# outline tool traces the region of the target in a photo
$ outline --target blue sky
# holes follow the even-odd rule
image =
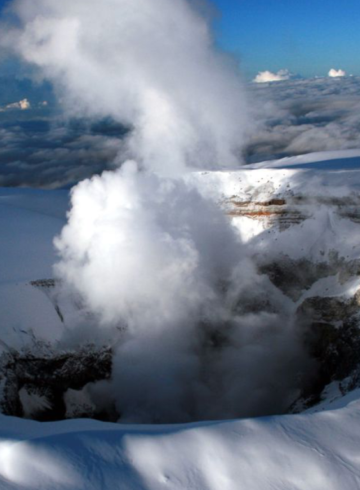
[[[349,74],[360,75],[360,0],[212,0],[220,13],[215,25],[218,43],[227,50],[233,52],[240,58],[242,71],[247,78],[253,78],[257,72],[265,70],[276,71],[280,69],[288,69],[294,73],[309,77],[326,75],[330,68],[343,69]],[[6,3],[11,0],[0,0],[0,9]]]
[[[221,19],[216,22],[217,34],[220,44],[240,56],[243,70],[248,77],[255,75],[258,71],[267,69],[273,71],[286,68],[295,73],[299,73],[305,76],[326,75],[330,68],[342,68],[349,74],[360,75],[360,0],[213,0],[221,14]]]

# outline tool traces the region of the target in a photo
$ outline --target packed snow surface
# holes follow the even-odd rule
[[[298,415],[184,425],[160,426],[126,426],[81,420],[44,424],[0,416],[1,431],[0,454],[0,481],[2,490],[28,489],[39,490],[59,489],[84,490],[116,489],[127,490],[189,489],[204,490],[290,490],[358,490],[360,483],[360,400],[355,400],[347,404],[347,400],[342,400],[343,408],[310,415]]]
[[[29,285],[32,280],[52,278],[52,267],[56,259],[52,242],[55,235],[60,232],[66,221],[66,211],[68,204],[68,192],[62,191],[41,191],[43,190],[0,188],[0,226],[1,230],[0,249],[0,302],[1,340],[5,341],[14,348],[23,345],[27,340],[31,331],[44,340],[53,340],[60,326],[59,319],[49,299],[39,290]]]

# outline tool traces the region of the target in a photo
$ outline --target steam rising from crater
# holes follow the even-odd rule
[[[123,420],[152,421],[181,421],[257,414],[285,409],[295,383],[300,355],[295,329],[288,318],[288,313],[267,279],[257,275],[234,230],[215,204],[204,197],[182,177],[193,168],[209,169],[239,165],[246,118],[244,91],[233,61],[215,48],[208,22],[186,0],[68,0],[18,0],[11,6],[21,26],[9,28],[3,42],[26,61],[37,66],[41,75],[52,81],[68,114],[94,117],[109,116],[132,127],[132,131],[115,162],[120,168],[79,184],[72,192],[72,208],[67,225],[55,242],[61,258],[55,269],[71,294],[80,296],[82,308],[69,322],[71,336],[85,335],[87,339],[117,339],[113,378],[110,386],[100,384],[93,387],[94,396],[114,400]],[[271,297],[273,309],[253,307],[261,297]]]

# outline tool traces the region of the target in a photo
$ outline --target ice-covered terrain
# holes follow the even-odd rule
[[[161,426],[125,425],[78,419],[45,423],[0,416],[0,489],[42,489],[187,489],[306,490],[357,489],[360,485],[360,394],[358,381],[357,336],[357,325],[360,279],[359,207],[360,195],[360,150],[338,152],[315,154],[256,164],[231,172],[201,172],[193,174],[188,180],[220,205],[240,234],[248,255],[269,283],[270,299],[261,297],[251,307],[259,310],[281,306],[295,320],[310,326],[323,341],[316,344],[316,354],[322,376],[320,393],[301,393],[293,410],[304,413],[230,421]],[[66,191],[46,191],[4,188],[0,190],[0,220],[1,224],[0,259],[1,281],[0,307],[2,352],[32,346],[35,339],[42,339],[53,345],[61,338],[66,327],[66,305],[58,305],[54,294],[52,265],[56,260],[52,241],[65,224],[68,195]],[[29,394],[22,394],[25,415],[32,416],[31,403],[40,403]],[[328,380],[323,372],[327,369],[330,374]]]
[[[66,221],[66,210],[68,206],[68,193],[64,191],[44,191],[40,190],[1,188],[0,193],[0,223],[1,229],[0,252],[0,293],[1,340],[16,348],[26,343],[32,331],[38,336],[51,340],[56,336],[56,328],[60,322],[55,310],[44,293],[29,283],[35,280],[52,278],[52,267],[56,259],[52,243],[54,236],[58,234]]]
[[[324,490],[358,490],[360,483],[359,443],[360,439],[360,400],[343,399],[342,408],[311,415],[298,415],[174,426],[125,426],[82,420],[45,424],[9,418],[1,417],[0,468],[0,487],[5,490],[34,489],[100,490],[107,489],[145,490],[174,489],[215,490],[221,489],[234,490]]]

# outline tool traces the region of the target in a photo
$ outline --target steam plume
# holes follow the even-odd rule
[[[249,313],[240,305],[253,301],[257,295],[269,295],[278,301],[267,281],[257,275],[230,224],[213,203],[201,196],[181,175],[193,168],[231,167],[238,164],[245,124],[246,112],[242,85],[231,60],[215,49],[207,21],[184,0],[96,0],[89,4],[88,0],[17,0],[12,7],[21,27],[9,29],[4,42],[28,62],[36,65],[44,77],[51,80],[64,101],[67,113],[98,117],[109,116],[133,128],[126,145],[116,162],[122,168],[80,183],[72,192],[72,206],[68,224],[55,242],[62,258],[55,269],[73,295],[80,295],[83,308],[70,326],[90,338],[109,338],[120,331],[111,388],[105,390],[109,399],[113,397],[123,420],[154,421],[174,421],[253,414],[265,409],[282,410],[294,381],[295,372],[292,368],[301,354],[296,347],[296,333],[283,308],[281,313],[263,311]],[[248,299],[250,288],[254,288],[253,299]],[[267,369],[258,368],[264,360]],[[280,367],[287,367],[280,377]]]

